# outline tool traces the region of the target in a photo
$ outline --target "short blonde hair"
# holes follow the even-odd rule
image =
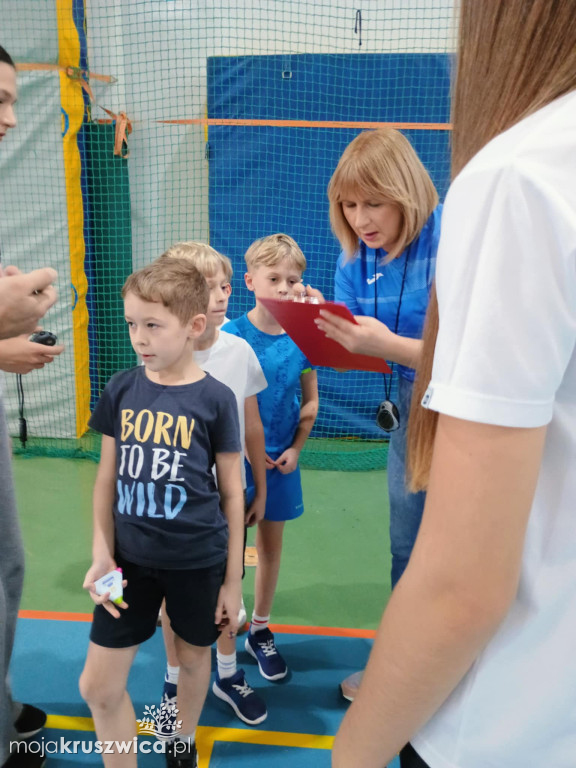
[[[131,274],[127,279],[122,289],[122,299],[130,292],[145,302],[157,302],[163,305],[185,325],[196,315],[207,313],[210,293],[205,278],[191,262],[185,259],[168,257],[164,255],[151,264]]]
[[[206,243],[195,241],[183,241],[170,246],[160,258],[179,258],[186,259],[192,262],[205,278],[211,278],[215,276],[219,269],[222,269],[227,279],[231,280],[233,273],[232,263],[228,257],[220,253]]]
[[[358,237],[344,216],[341,203],[349,196],[357,195],[394,204],[400,209],[402,222],[398,243],[388,254],[387,261],[394,259],[402,253],[411,242],[417,238],[438,203],[438,195],[430,176],[408,140],[398,130],[383,128],[373,131],[362,132],[346,147],[328,185],[329,210],[331,226],[347,257],[351,258],[358,252]]]
[[[302,251],[294,239],[288,235],[281,233],[277,233],[259,239],[252,243],[245,254],[245,259],[248,269],[251,270],[261,266],[274,266],[279,263],[286,260],[290,262],[301,272],[305,271],[307,264],[306,259]]]

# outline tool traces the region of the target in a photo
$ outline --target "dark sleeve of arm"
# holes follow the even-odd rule
[[[115,436],[114,412],[113,403],[113,399],[111,395],[110,382],[105,388],[102,393],[89,420],[89,427],[100,433],[113,437]]]
[[[236,399],[232,391],[222,385],[222,389],[218,394],[219,400],[217,410],[217,415],[212,426],[211,434],[212,446],[214,453],[225,452],[240,452],[241,448],[239,422]]]

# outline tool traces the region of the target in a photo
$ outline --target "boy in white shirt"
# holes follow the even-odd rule
[[[232,266],[230,260],[207,244],[191,241],[174,244],[162,257],[182,258],[192,262],[207,281],[210,292],[206,331],[194,344],[194,356],[198,365],[232,390],[237,400],[241,443],[246,452],[255,480],[256,494],[246,513],[245,526],[253,526],[264,517],[266,502],[266,473],[264,433],[258,407],[257,394],[268,386],[256,354],[245,340],[218,330],[225,320],[231,288]],[[217,670],[212,689],[216,696],[230,705],[238,717],[247,724],[255,725],[264,721],[268,715],[265,702],[247,683],[244,671],[237,668],[236,653],[236,640],[222,632],[217,642]],[[164,686],[163,702],[176,703],[178,671],[173,632],[163,610],[162,623],[168,662]],[[245,466],[242,461],[242,487],[246,488]]]

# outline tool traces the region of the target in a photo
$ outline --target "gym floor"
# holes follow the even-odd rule
[[[273,759],[275,767],[329,767],[331,743],[348,704],[339,695],[338,682],[365,663],[373,635],[390,592],[389,571],[388,509],[385,472],[356,473],[303,470],[305,514],[286,526],[282,569],[272,617],[278,643],[291,669],[288,679],[277,685],[261,678],[255,663],[244,650],[244,636],[238,636],[239,665],[244,667],[248,681],[267,700],[268,719],[255,729],[242,724],[227,706],[209,693],[198,730],[200,768],[269,766]],[[44,736],[49,768],[102,764],[102,756],[88,752],[95,739],[89,710],[79,696],[77,683],[88,644],[91,602],[80,586],[91,559],[91,497],[96,465],[88,460],[16,457],[13,465],[27,558],[26,582],[12,668],[14,696],[43,708],[50,716]],[[165,658],[160,631],[140,649],[128,683],[137,718],[143,717],[145,708],[160,703]],[[150,755],[139,751],[139,766],[163,766],[164,759],[153,751],[154,739],[143,734],[139,743],[149,742]],[[249,615],[253,604],[254,568],[247,568],[243,592]]]

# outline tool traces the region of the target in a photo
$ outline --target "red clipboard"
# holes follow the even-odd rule
[[[391,373],[391,369],[383,359],[366,355],[351,353],[333,339],[328,338],[316,325],[314,320],[319,317],[319,313],[322,308],[356,324],[354,317],[344,304],[329,302],[318,304],[299,301],[270,299],[261,298],[259,300],[273,316],[305,355],[312,364],[316,366],[387,373]]]

